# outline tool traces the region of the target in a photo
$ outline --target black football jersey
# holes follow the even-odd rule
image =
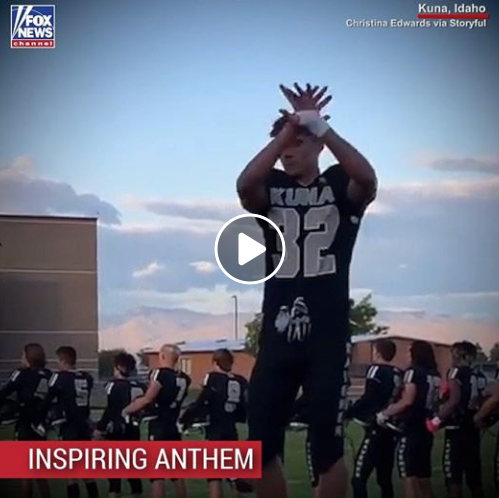
[[[305,340],[310,335],[333,334],[342,342],[349,333],[349,268],[361,218],[361,211],[353,207],[347,197],[348,178],[341,166],[337,165],[327,169],[306,187],[299,184],[283,171],[273,170],[268,179],[269,208],[265,215],[279,227],[284,236],[286,248],[285,260],[276,275],[265,282],[263,307],[264,319],[263,329],[265,334],[273,335],[272,331],[282,335],[290,342]],[[278,263],[282,252],[281,242],[277,232],[262,222],[266,247],[266,258],[267,274],[271,273]]]
[[[417,367],[411,367],[405,372],[403,381],[404,385],[411,384],[415,384],[416,388],[416,397],[412,406],[407,409],[402,416],[408,431],[413,431],[426,430],[426,420],[434,415],[437,409],[440,396],[441,378],[438,372],[432,371]]]
[[[189,376],[183,372],[174,370],[170,368],[159,368],[152,371],[150,377],[151,381],[155,381],[159,383],[161,387],[160,391],[155,401],[155,408],[159,419],[168,424],[176,424],[179,416],[181,407],[187,395],[191,380]]]
[[[106,386],[107,404],[104,412],[96,427],[101,431],[105,431],[109,422],[122,419],[122,410],[136,399],[144,395],[147,389],[145,385],[134,380],[124,379],[112,379]],[[129,422],[137,422],[132,415]]]
[[[373,418],[377,413],[385,408],[398,397],[401,389],[402,381],[402,372],[394,366],[373,364],[367,370],[365,382],[365,388],[363,396],[357,400],[347,412],[347,418],[356,418],[366,421]]]
[[[38,368],[26,367],[14,371],[8,381],[0,391],[0,404],[5,399],[13,395],[15,395],[20,406],[20,421],[35,421],[36,415],[48,393],[49,385],[51,374],[50,370],[43,368]]]
[[[485,394],[487,384],[487,380],[484,374],[477,369],[467,366],[461,366],[450,369],[447,376],[448,380],[454,380],[458,382],[460,386],[460,392],[461,394],[459,404],[456,410],[460,416],[464,416],[469,421],[478,409],[481,401]]]
[[[203,384],[203,389],[197,401],[197,405],[206,405],[209,418],[210,425],[229,430],[239,422],[245,422],[246,416],[247,388],[247,382],[245,378],[239,375],[233,373],[211,372],[205,378]]]
[[[79,370],[64,370],[54,373],[50,380],[47,401],[49,403],[56,400],[58,405],[62,410],[66,418],[67,424],[85,424],[90,417],[90,402],[92,389],[94,384],[93,377],[87,372]]]

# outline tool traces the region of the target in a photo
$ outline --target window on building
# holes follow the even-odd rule
[[[191,358],[187,357],[185,357],[180,359],[180,367],[181,371],[182,371],[188,375],[191,375],[191,371],[192,365]]]

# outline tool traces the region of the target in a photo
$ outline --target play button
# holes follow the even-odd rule
[[[264,253],[266,250],[265,246],[261,244],[255,240],[251,238],[244,233],[240,233],[238,237],[238,261],[239,265],[244,265],[258,256]]]
[[[215,254],[218,265],[226,276],[239,283],[246,284],[256,284],[261,283],[275,275],[281,266],[285,255],[285,248],[283,235],[275,223],[262,215],[247,214],[234,217],[226,223],[218,233],[215,243]],[[274,231],[280,239],[280,245],[283,249],[279,259],[267,253],[262,228]],[[267,265],[265,260],[272,261],[272,264]]]

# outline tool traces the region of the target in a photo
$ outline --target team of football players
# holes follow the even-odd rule
[[[354,498],[367,498],[367,480],[375,469],[382,498],[395,497],[392,475],[396,455],[400,476],[403,480],[406,497],[433,496],[431,483],[433,434],[441,428],[445,431],[443,466],[449,498],[458,498],[463,495],[462,482],[464,477],[473,497],[482,497],[480,431],[496,422],[499,403],[499,382],[487,388],[487,380],[475,365],[476,346],[466,341],[452,345],[453,364],[445,381],[441,382],[431,344],[415,340],[410,349],[410,366],[403,374],[393,363],[397,346],[388,339],[379,339],[374,344],[373,364],[367,370],[364,394],[346,409],[345,420],[360,424],[366,432],[356,454],[352,480]],[[159,367],[151,371],[148,387],[135,379],[136,361],[132,355],[122,352],[114,357],[114,376],[106,385],[107,402],[103,414],[94,425],[90,419],[90,403],[93,381],[89,374],[76,368],[76,352],[72,347],[62,346],[56,350],[60,370],[52,374],[46,367],[45,353],[41,345],[32,342],[23,348],[23,367],[15,371],[0,391],[1,422],[15,422],[15,439],[27,441],[44,441],[48,429],[57,427],[59,439],[69,441],[98,439],[139,441],[141,422],[148,421],[148,440],[177,441],[182,439],[182,431],[191,428],[203,428],[208,440],[229,441],[239,439],[236,424],[246,422],[247,382],[243,377],[232,372],[234,358],[230,351],[222,348],[213,354],[213,370],[207,374],[199,396],[181,412],[192,379],[177,368],[181,350],[175,345],[164,345],[159,352]],[[291,423],[303,428],[308,427],[307,407],[301,397],[297,402],[297,414]],[[221,480],[208,480],[210,498],[220,498],[223,494]],[[231,482],[235,495],[252,491],[249,483],[236,479]],[[118,498],[121,493],[121,479],[110,479],[109,497]],[[164,480],[153,480],[152,497],[157,498],[164,496]],[[141,479],[128,479],[132,496],[142,495]],[[185,482],[179,479],[174,481],[175,497],[187,497]],[[67,498],[80,497],[78,482],[68,481]],[[85,480],[88,498],[99,496],[95,480]],[[41,497],[51,496],[47,480],[37,480]],[[33,496],[33,481],[23,480],[23,496]],[[312,487],[317,487],[317,475],[309,458]],[[493,478],[499,491],[497,452]]]
[[[232,372],[233,354],[225,349],[217,350],[213,356],[213,370],[207,374],[199,397],[180,414],[191,383],[190,377],[178,368],[180,349],[175,345],[164,345],[159,352],[159,366],[150,372],[148,387],[135,379],[136,359],[124,351],[114,356],[114,375],[105,388],[107,399],[105,409],[96,424],[91,421],[91,395],[94,382],[91,375],[76,368],[77,353],[73,347],[62,346],[56,350],[59,370],[53,374],[47,369],[44,349],[40,344],[32,343],[25,345],[22,358],[24,366],[14,371],[9,380],[0,390],[0,423],[15,423],[15,439],[21,441],[45,441],[49,429],[57,429],[58,438],[65,441],[86,441],[94,439],[106,439],[116,441],[135,441],[141,438],[141,422],[148,422],[148,439],[152,441],[180,441],[183,433],[191,428],[204,428],[207,440],[238,440],[237,423],[246,421],[247,382],[243,377]],[[212,498],[221,498],[223,489],[220,480],[209,480],[209,493]],[[184,498],[188,493],[183,479],[172,479],[176,498]],[[164,480],[154,479],[151,484],[153,498],[164,497]],[[121,493],[121,479],[110,479],[109,484],[109,497],[118,498]],[[77,498],[81,495],[78,481],[67,481],[67,498]],[[142,496],[143,489],[141,479],[128,479],[132,496]],[[236,496],[249,490],[246,482],[234,478],[230,483]],[[84,480],[88,498],[97,498],[99,494],[95,480]],[[47,480],[37,480],[41,498],[50,497],[50,489]],[[33,497],[33,481],[23,480],[23,497]]]

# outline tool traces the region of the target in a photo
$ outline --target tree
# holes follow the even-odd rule
[[[375,320],[377,313],[375,306],[371,302],[372,296],[368,295],[362,299],[357,303],[352,299],[350,299],[350,322],[352,335],[366,334],[371,335],[378,334],[387,331],[390,327],[378,325]],[[251,321],[245,324],[247,330],[246,337],[246,350],[251,354],[256,356],[258,349],[259,336],[262,328],[263,314],[258,312]]]
[[[476,343],[477,352],[476,363],[481,364],[487,363],[488,362],[488,358],[484,351],[483,350],[482,346],[478,343]]]
[[[114,369],[113,364],[113,359],[115,355],[125,350],[121,349],[113,349],[111,350],[103,350],[98,352],[98,358],[99,378],[104,379],[108,379],[112,377]]]
[[[386,331],[390,328],[386,326],[381,326],[376,323],[375,319],[377,315],[377,310],[371,301],[373,296],[369,294],[356,303],[353,299],[350,299],[350,322],[352,335],[361,335],[359,334],[372,335],[379,334]]]
[[[497,344],[496,342],[492,348],[491,348],[489,356],[491,362],[499,363],[499,341]]]
[[[259,339],[260,333],[262,328],[263,314],[258,312],[253,319],[249,322],[245,324],[247,330],[246,337],[246,351],[254,356],[258,353]]]

